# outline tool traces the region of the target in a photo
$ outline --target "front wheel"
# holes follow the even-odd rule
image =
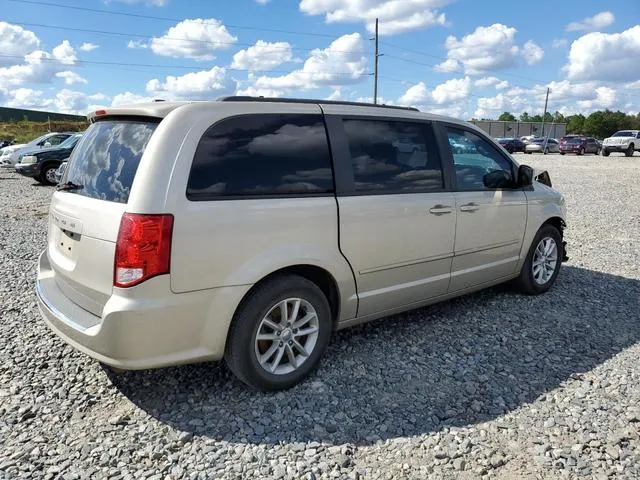
[[[611,154],[610,153],[607,149],[602,149],[602,156],[607,157]]]
[[[625,156],[629,157],[633,156],[634,152],[634,145],[632,144],[630,144],[625,152]]]
[[[523,293],[531,295],[537,295],[545,292],[551,288],[555,281],[559,273],[562,260],[564,256],[561,234],[556,227],[549,225],[544,225],[537,233],[532,243],[519,277],[516,280],[516,286]]]
[[[326,297],[317,285],[307,279],[293,275],[278,275],[257,287],[237,311],[228,335],[225,359],[232,372],[245,383],[260,390],[271,391],[290,388],[301,381],[316,368],[329,342],[333,325],[331,311]]]
[[[53,165],[49,165],[44,167],[43,167],[38,180],[42,183],[46,185],[53,185],[57,184],[55,173],[58,167]]]
[[[580,151],[579,149],[578,155],[582,156],[583,155],[585,154],[585,150],[584,148],[580,148]]]

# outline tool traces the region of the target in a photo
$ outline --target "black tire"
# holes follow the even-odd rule
[[[316,369],[330,339],[333,328],[332,314],[327,298],[316,284],[300,276],[284,274],[275,276],[257,287],[240,306],[236,312],[228,334],[225,355],[226,362],[231,371],[246,384],[260,390],[269,391],[288,389],[301,381]],[[303,363],[290,373],[276,374],[268,372],[260,365],[256,350],[256,336],[262,320],[275,305],[288,298],[299,298],[305,300],[315,309],[318,319],[318,335],[315,346]]]
[[[582,156],[583,155],[585,154],[585,150],[584,147],[581,147],[578,153],[578,155]]]
[[[52,174],[50,177],[50,172],[53,173],[57,170],[57,165],[44,165],[37,180],[44,185],[54,185],[57,183],[47,178],[52,178]]]
[[[538,295],[546,292],[553,286],[561,268],[562,259],[564,256],[562,241],[562,236],[559,230],[552,225],[546,224],[541,227],[534,238],[519,276],[514,282],[517,289],[524,294],[533,295]],[[557,257],[555,270],[546,283],[542,284],[537,283],[534,278],[532,266],[535,250],[543,238],[550,237],[555,241],[557,249]]]
[[[625,156],[629,157],[633,156],[634,152],[634,144],[630,144],[626,151],[625,152]]]
[[[560,155],[565,155],[565,153],[564,152],[560,152]]]
[[[602,149],[602,156],[607,157],[611,154],[610,153],[608,150],[604,149]]]

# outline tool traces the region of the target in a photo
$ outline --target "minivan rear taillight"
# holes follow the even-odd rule
[[[167,214],[156,214],[150,215],[125,213],[121,220],[116,246],[114,265],[114,286],[124,288],[139,284],[155,276],[169,273],[171,245],[173,222],[173,215]]]

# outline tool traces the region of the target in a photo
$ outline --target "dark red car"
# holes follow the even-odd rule
[[[590,153],[599,154],[601,147],[598,141],[591,137],[576,137],[571,136],[567,137],[562,137],[559,148],[561,156],[567,153],[574,153],[579,155],[583,155],[586,153]]]

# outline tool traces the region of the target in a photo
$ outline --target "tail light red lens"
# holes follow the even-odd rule
[[[121,220],[116,246],[114,266],[114,286],[124,288],[137,285],[153,277],[164,274],[168,274],[170,270],[170,259],[173,222],[173,215],[167,214],[148,215],[125,213]]]

